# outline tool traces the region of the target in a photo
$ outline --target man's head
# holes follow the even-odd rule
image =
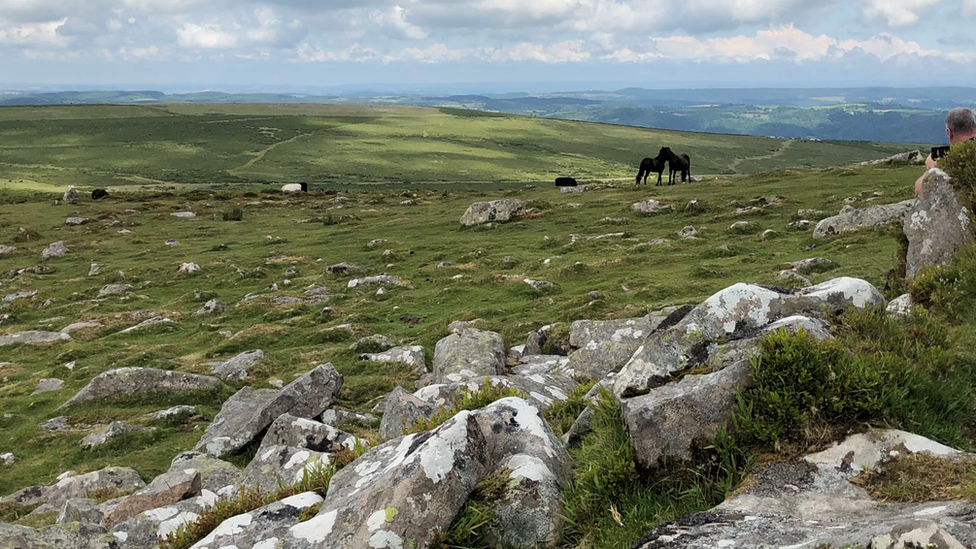
[[[967,108],[956,108],[949,112],[946,118],[946,130],[949,141],[951,145],[976,137],[976,120],[972,111]]]

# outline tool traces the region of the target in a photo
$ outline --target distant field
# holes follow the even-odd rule
[[[447,109],[337,105],[187,104],[183,105],[0,107],[0,189],[58,190],[70,185],[79,187],[185,185],[215,186],[303,181],[330,187],[402,184],[426,187],[469,187],[490,182],[494,187],[552,180],[555,176],[570,175],[586,181],[632,181],[640,160],[666,145],[691,155],[693,175],[750,174],[781,168],[820,168],[879,158],[908,149],[905,144],[791,141],[754,137],[663,131],[629,127]]]

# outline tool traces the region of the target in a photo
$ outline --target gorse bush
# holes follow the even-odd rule
[[[481,387],[476,390],[466,389],[461,393],[453,397],[449,406],[442,406],[428,419],[422,417],[417,419],[413,425],[409,428],[406,434],[420,433],[434,429],[453,417],[458,413],[465,410],[475,410],[485,407],[498,400],[510,397],[526,398],[525,394],[515,388],[499,384],[494,386],[489,379],[485,379]]]
[[[242,221],[243,219],[244,213],[243,209],[238,206],[235,206],[228,211],[223,212],[222,216],[224,221]]]

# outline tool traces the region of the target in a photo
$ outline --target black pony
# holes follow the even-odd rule
[[[667,159],[660,156],[660,155],[656,158],[644,158],[641,162],[638,174],[636,178],[636,184],[640,185],[642,177],[645,186],[647,183],[647,177],[652,173],[657,173],[658,175],[656,186],[662,185],[662,175]]]
[[[669,185],[674,185],[673,179],[675,172],[680,172],[682,182],[689,181],[691,176],[690,171],[690,157],[686,154],[676,154],[668,147],[663,147],[659,153],[658,158],[666,158],[670,167],[669,180]]]

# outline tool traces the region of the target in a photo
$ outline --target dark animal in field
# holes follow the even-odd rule
[[[557,177],[554,184],[558,187],[577,187],[577,182],[575,178],[569,177]]]
[[[92,200],[97,200],[107,198],[110,194],[104,189],[95,189],[91,194]]]
[[[308,185],[304,182],[299,183],[287,184],[282,186],[282,191],[287,192],[308,192]]]
[[[643,183],[647,185],[647,177],[652,173],[657,173],[658,175],[656,186],[660,186],[662,183],[662,175],[667,159],[660,155],[655,158],[644,158],[641,162],[638,174],[636,178],[636,183],[637,185],[641,184],[641,180],[643,177]]]
[[[668,147],[663,147],[659,153],[658,158],[666,157],[670,169],[668,185],[674,185],[673,178],[675,173],[681,173],[681,182],[690,181],[691,176],[690,171],[690,157],[686,154],[676,154]]]

